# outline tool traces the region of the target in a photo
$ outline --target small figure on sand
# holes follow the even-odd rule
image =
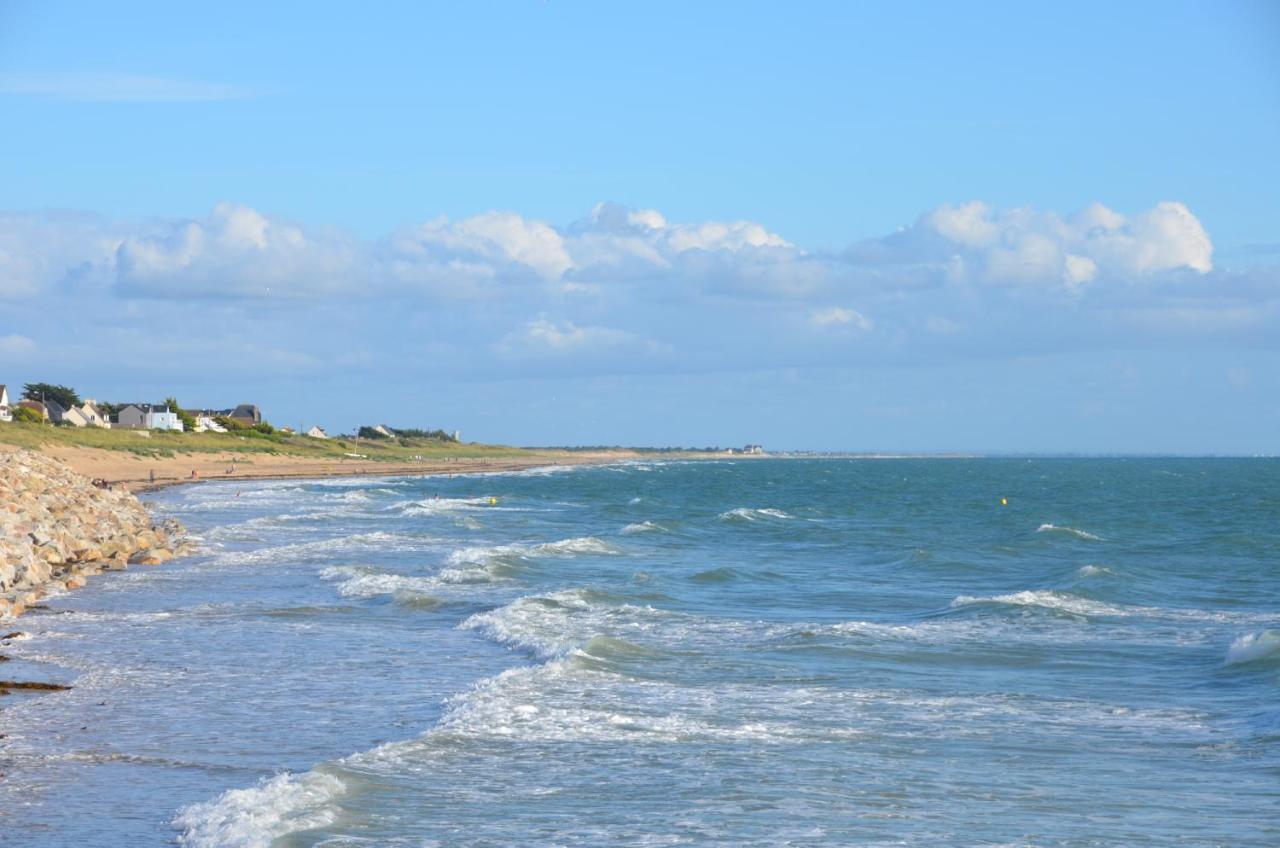
[[[154,484],[156,477],[154,469],[151,469],[149,473],[149,481]]]

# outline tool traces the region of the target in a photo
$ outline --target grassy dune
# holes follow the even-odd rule
[[[426,439],[346,440],[334,439],[322,440],[299,435],[244,433],[180,433],[169,431],[112,430],[62,427],[39,424],[0,422],[0,444],[38,450],[51,446],[82,447],[124,452],[147,458],[166,458],[181,454],[232,453],[244,455],[247,462],[254,455],[294,456],[317,460],[342,460],[346,454],[357,453],[371,461],[399,462],[451,458],[500,458],[537,456],[539,452],[504,446],[444,442]]]

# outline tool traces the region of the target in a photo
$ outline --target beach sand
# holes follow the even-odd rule
[[[524,456],[485,458],[468,457],[440,458],[411,462],[374,461],[356,458],[325,460],[286,455],[218,453],[177,454],[171,457],[142,457],[126,452],[84,447],[45,445],[40,452],[65,462],[72,470],[91,478],[102,478],[114,484],[122,484],[136,492],[182,483],[211,480],[314,478],[361,475],[426,475],[506,471],[555,465],[601,464],[637,458],[641,455],[632,451],[540,451]],[[0,450],[15,449],[0,444]]]

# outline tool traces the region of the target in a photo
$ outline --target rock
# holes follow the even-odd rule
[[[144,551],[145,561],[160,563],[188,550],[182,541],[186,531],[172,518],[157,527],[139,500],[124,490],[101,489],[52,458],[29,450],[0,453],[0,617],[18,616],[42,597],[47,587],[56,585],[77,588],[84,585],[85,578],[105,570],[124,570],[130,557]]]
[[[5,680],[0,680],[0,689],[14,690],[51,691],[66,691],[71,689],[72,687],[68,685],[40,682],[13,681]]]

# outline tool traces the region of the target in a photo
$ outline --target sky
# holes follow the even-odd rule
[[[1280,3],[994,3],[452,3],[104,4],[0,1],[0,383],[59,382],[101,400],[154,402],[172,394],[191,408],[257,402],[274,424],[346,431],[364,423],[462,430],[463,439],[529,445],[744,445],[807,450],[1275,454],[1280,447]]]

